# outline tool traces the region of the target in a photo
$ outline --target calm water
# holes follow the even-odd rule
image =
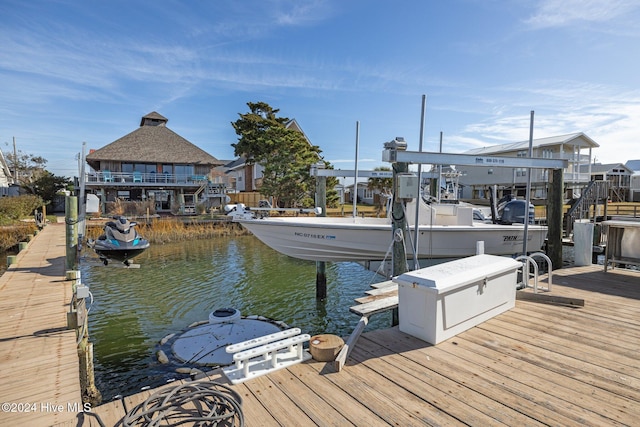
[[[327,263],[327,299],[319,302],[315,297],[315,262],[296,260],[273,251],[251,236],[231,238],[221,238],[154,246],[134,260],[141,265],[141,269],[125,269],[101,266],[90,252],[81,263],[82,281],[89,286],[94,298],[89,315],[90,338],[94,345],[95,372],[97,385],[106,402],[118,394],[127,395],[137,392],[144,386],[158,386],[173,378],[182,378],[186,375],[174,373],[176,366],[168,367],[157,362],[156,353],[159,341],[170,333],[180,332],[193,322],[207,320],[209,313],[217,308],[232,307],[241,310],[243,315],[255,314],[282,321],[309,334],[330,333],[345,336],[353,330],[359,318],[347,310],[372,284],[385,279],[354,263]],[[373,316],[369,329],[389,326],[391,319],[389,313]]]

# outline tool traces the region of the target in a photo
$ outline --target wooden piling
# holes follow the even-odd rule
[[[400,173],[404,173],[408,172],[408,164],[398,162],[393,164],[393,178],[394,198],[392,208],[392,228],[394,240],[393,245],[393,257],[392,276],[396,276],[406,272],[406,255],[404,243],[404,238],[401,240],[396,238],[396,232],[405,234],[406,228],[407,220],[406,222],[405,210],[403,205],[403,201],[396,196],[398,182],[397,175]]]
[[[562,249],[563,210],[563,198],[564,194],[563,173],[563,169],[554,169],[550,175],[549,197],[547,203],[547,224],[548,228],[547,239],[547,253],[552,263],[553,269],[557,269],[562,268],[563,264]]]
[[[65,201],[65,215],[66,237],[66,270],[77,270],[78,264],[77,247],[78,249],[78,229],[77,225],[78,217],[78,204],[77,197],[73,196],[66,196]]]
[[[77,287],[82,286],[80,272],[78,268],[78,250],[79,246],[78,219],[78,201],[76,196],[66,196],[65,201],[66,252],[66,279],[71,280],[74,293],[73,304],[73,310],[69,317],[74,320],[69,325],[76,328],[77,348],[79,359],[80,381],[83,403],[88,403],[94,406],[101,402],[101,394],[95,385],[93,362],[93,346],[88,340],[88,313],[85,298],[78,298]]]
[[[327,295],[326,263],[323,261],[316,261],[316,299],[326,299]],[[321,213],[317,216],[326,217],[326,177],[317,176],[316,179],[316,206],[322,209]]]
[[[408,172],[408,163],[397,162],[392,164],[393,176],[394,200],[392,206],[392,227],[393,239],[392,276],[397,276],[407,271],[407,261],[404,240],[404,234],[406,230],[407,221],[405,211],[404,203],[401,199],[397,198],[398,184],[397,174]],[[399,325],[399,317],[398,308],[392,309],[392,326]],[[396,233],[402,233],[403,239],[396,238]]]

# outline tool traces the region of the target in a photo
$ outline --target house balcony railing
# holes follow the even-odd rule
[[[587,154],[565,153],[559,154],[561,153],[556,153],[551,157],[554,159],[558,159],[567,160],[571,163],[588,164],[591,162],[591,157]]]
[[[99,172],[86,174],[86,178],[85,183],[91,185],[101,185],[134,186],[139,185],[141,186],[162,184],[182,186],[189,185],[201,185],[207,182],[209,178],[205,175],[185,174],[153,173],[97,171]]]
[[[588,183],[591,179],[589,173],[578,173],[568,172],[565,170],[563,174],[563,179],[565,182],[578,183]],[[549,173],[547,170],[535,169],[531,169],[531,178],[533,183],[547,183],[549,180]],[[527,181],[527,172],[523,171],[521,174],[517,174],[512,177],[509,183],[514,184],[525,184]],[[500,184],[507,184],[506,182]]]
[[[563,179],[565,182],[578,183],[587,183],[591,181],[591,177],[590,174],[586,173],[582,173],[568,172],[565,171],[563,175]]]

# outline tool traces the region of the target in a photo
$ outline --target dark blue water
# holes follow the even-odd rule
[[[180,332],[194,322],[207,320],[209,313],[218,308],[231,307],[239,309],[243,315],[260,315],[283,322],[310,334],[329,333],[346,337],[360,320],[347,309],[375,283],[385,280],[356,263],[326,263],[327,299],[320,302],[316,298],[316,262],[296,260],[273,251],[251,236],[219,238],[153,246],[134,261],[142,266],[138,270],[102,266],[90,252],[81,262],[82,282],[89,286],[94,298],[89,315],[89,332],[94,348],[96,382],[105,402],[117,395],[127,395],[135,393],[145,386],[159,386],[172,379],[185,378],[186,374],[176,374],[174,365],[168,366],[159,363],[156,356],[159,340],[171,333]],[[391,318],[389,313],[374,315],[368,329],[390,326]]]

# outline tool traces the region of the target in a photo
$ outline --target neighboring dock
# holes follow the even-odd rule
[[[606,273],[601,265],[555,270],[553,280],[552,296],[585,299],[584,308],[518,300],[515,308],[435,346],[400,332],[397,327],[367,332],[361,336],[342,370],[336,373],[332,363],[310,361],[231,387],[241,395],[246,426],[377,425],[413,426],[417,425],[596,426],[637,425],[640,418],[640,273],[617,268]],[[95,407],[94,412],[108,426],[120,425],[124,414],[151,395],[157,388]],[[61,425],[99,426],[96,416],[79,413],[77,421]],[[224,381],[217,370],[209,378]]]
[[[74,419],[82,407],[79,374],[79,363],[75,330],[67,330],[66,315],[72,295],[71,282],[65,280],[65,227],[63,223],[47,225],[17,257],[17,263],[11,266],[0,278],[0,397],[2,409],[0,416],[0,426],[48,426]]]

